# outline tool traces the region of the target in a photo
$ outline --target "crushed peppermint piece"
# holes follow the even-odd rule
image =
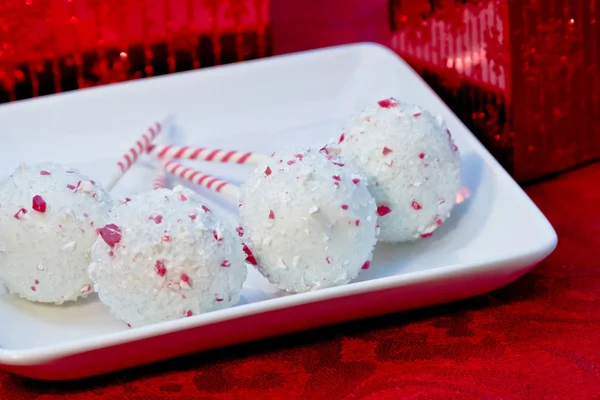
[[[281,269],[287,269],[288,267],[285,263],[281,257],[278,257],[277,262],[277,267]]]
[[[423,114],[420,112],[413,114],[413,117],[417,118],[421,116]]]
[[[35,195],[32,200],[32,208],[36,211],[42,213],[46,212],[47,205],[44,199],[39,195]]]
[[[50,172],[43,170],[41,172],[40,170],[40,175],[43,176],[50,176],[51,174]]]
[[[231,262],[227,260],[225,260],[219,265],[222,267],[229,267],[231,264]]]
[[[236,229],[237,233],[238,233],[239,237],[243,237],[244,233],[244,228],[242,226],[238,226]]]
[[[113,224],[108,224],[101,228],[97,229],[96,231],[102,238],[106,244],[112,248],[121,241],[122,235],[122,231],[117,225]]]
[[[191,317],[193,314],[194,313],[190,310],[188,310],[185,314],[186,317]]]
[[[394,151],[386,146],[385,145],[382,151],[382,153],[384,156],[389,154]]]
[[[169,242],[171,241],[171,237],[168,235],[163,235],[165,236],[161,236],[163,237],[161,238],[163,242]]]
[[[301,154],[295,154],[294,157],[299,158],[297,159],[301,160],[303,159],[303,155]]]
[[[222,298],[216,298],[215,301],[217,302],[221,302],[225,300]]]
[[[361,268],[362,270],[366,270],[369,269],[370,265],[370,261],[366,261]]]
[[[348,210],[349,208],[349,206],[345,204],[340,207],[344,210]]]
[[[272,172],[271,168],[268,166],[267,166],[264,172],[266,176],[270,176]]]
[[[167,269],[163,261],[161,260],[157,260],[155,264],[155,270],[157,275],[161,277],[165,277],[166,273],[167,273]]]
[[[223,239],[220,230],[216,229],[214,230],[213,231],[213,235],[214,239],[218,242],[221,242]]]
[[[92,291],[92,287],[91,285],[87,285],[83,287],[82,287],[80,291],[80,293],[86,293]]]
[[[340,180],[341,182],[341,177],[338,175],[334,175],[333,178],[334,180],[339,182]]]
[[[392,108],[397,106],[398,104],[398,102],[393,98],[388,98],[390,99],[386,99],[378,101],[378,105],[382,108]]]
[[[420,159],[424,159],[425,155],[424,153],[420,153],[419,156]]]
[[[289,160],[288,162],[287,160],[287,165],[292,165],[296,163],[296,161],[294,160]]]
[[[338,141],[338,144],[340,144],[344,141],[345,137],[345,135],[346,134],[342,133]]]
[[[207,206],[203,205],[202,204],[202,208],[205,212],[206,213],[210,213],[211,211]]]
[[[360,183],[361,180],[358,178],[353,178],[352,181],[355,185],[356,184]]]
[[[243,251],[245,252],[246,256],[245,261],[252,265],[256,266],[257,265],[257,261],[253,254],[246,244],[243,244]]]
[[[185,284],[191,288],[192,286],[192,281],[189,276],[185,273],[182,273],[180,276],[181,281],[185,283]]]
[[[195,214],[189,214],[189,218],[194,221],[195,219],[196,221],[197,215],[198,214],[193,213]]]
[[[333,164],[338,166],[343,167],[345,166],[345,164],[337,162],[334,162],[332,161]]]
[[[422,208],[421,204],[414,200],[413,200],[411,204],[412,208],[416,210],[421,210]]]
[[[357,226],[357,228],[360,224],[360,220],[358,219],[356,220],[355,221],[355,226]]]
[[[76,247],[76,242],[74,241],[72,241],[67,243],[60,249],[63,251],[67,251],[72,252],[74,251]]]
[[[275,215],[272,209],[271,211],[270,209],[268,218],[271,219],[275,219]]]
[[[328,256],[327,258],[326,256],[326,260],[327,264],[331,264],[332,260],[332,258]]]
[[[433,236],[433,232],[429,232],[431,233],[425,233],[420,235],[421,238],[429,238]]]
[[[26,219],[27,215],[27,210],[24,208],[22,208],[13,215],[14,218],[18,220],[22,218],[25,219]]]
[[[379,205],[377,209],[377,214],[380,216],[384,216],[392,212],[391,208],[390,208],[386,205]]]
[[[434,218],[434,223],[439,226],[440,226],[444,223],[443,222],[439,215],[436,215]]]
[[[153,220],[156,224],[160,224],[162,221],[162,215],[153,215],[148,218],[149,220]]]

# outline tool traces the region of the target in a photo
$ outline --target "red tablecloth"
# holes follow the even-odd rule
[[[559,234],[559,246],[551,257],[514,284],[488,295],[458,303],[341,325],[183,358],[133,370],[76,382],[38,382],[0,373],[0,399],[54,399],[66,397],[70,399],[265,399],[462,399],[600,399],[600,387],[600,211],[600,165],[594,165],[531,187],[527,191],[551,221]]]

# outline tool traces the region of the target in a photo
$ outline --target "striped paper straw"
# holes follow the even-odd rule
[[[144,133],[139,137],[135,143],[119,160],[116,164],[110,178],[105,186],[110,191],[118,182],[122,177],[137,160],[141,155],[149,151],[153,140],[172,123],[172,118],[168,117],[162,122],[156,122],[150,125]]]
[[[219,179],[210,175],[206,174],[187,166],[169,160],[164,163],[165,170],[169,173],[196,184],[200,185],[213,191],[227,196],[236,201],[238,200],[240,192],[238,187],[231,183]]]
[[[184,159],[210,161],[217,162],[256,165],[267,159],[269,156],[248,152],[223,150],[219,149],[199,148],[185,146],[161,145],[152,145],[150,152],[161,160],[180,159]]]

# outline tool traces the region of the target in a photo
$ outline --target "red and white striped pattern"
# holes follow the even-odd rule
[[[199,171],[187,166],[169,160],[164,163],[164,167],[167,172],[174,175],[217,192],[225,195],[237,201],[239,197],[239,189],[235,185]]]
[[[128,150],[128,152],[124,154],[121,160],[116,163],[118,165],[122,173],[125,173],[136,161],[141,154],[148,152],[152,144],[152,142],[162,130],[162,126],[160,122],[154,122],[142,135],[136,142],[136,144]]]
[[[155,190],[159,189],[166,188],[167,184],[167,180],[164,171],[160,170],[158,170],[152,181],[152,189]]]
[[[116,164],[116,167],[106,184],[105,187],[110,191],[122,177],[129,168],[136,162],[140,155],[149,152],[153,140],[164,130],[164,126],[159,122],[155,122],[147,129],[135,143],[119,160]]]
[[[168,145],[156,145],[151,148],[150,152],[160,159],[166,160],[173,159],[184,159],[210,161],[226,163],[231,163],[255,165],[268,158],[267,156],[250,152],[232,151],[217,149],[201,148],[197,148],[185,146],[183,147]]]

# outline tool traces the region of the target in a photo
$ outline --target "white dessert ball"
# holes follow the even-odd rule
[[[114,315],[133,326],[140,326],[194,315],[228,307],[238,302],[247,271],[240,241],[229,223],[202,204],[197,195],[179,185],[172,190],[160,189],[134,196],[112,210],[108,224],[99,230],[99,237],[92,249],[92,262],[89,267],[89,272],[100,299]]]
[[[405,242],[428,237],[450,216],[460,186],[461,166],[460,154],[441,116],[435,116],[418,106],[402,103],[392,98],[382,100],[353,117],[334,146],[342,157],[368,177],[370,191],[377,203],[381,233],[379,239],[386,242]]]
[[[375,203],[367,188],[365,179],[343,161],[320,152],[316,149],[286,150],[276,153],[256,169],[248,182],[242,186],[240,200],[240,221],[246,252],[262,274],[281,289],[292,292],[301,292],[345,284],[356,277],[362,269],[369,268],[372,252],[377,240],[377,219]]]
[[[11,292],[31,301],[61,304],[85,296],[92,291],[91,282],[86,271],[90,261],[90,249],[97,237],[96,228],[104,225],[112,204],[109,196],[100,185],[74,170],[58,164],[46,163],[32,166],[22,165],[8,178],[0,184],[0,280]]]

